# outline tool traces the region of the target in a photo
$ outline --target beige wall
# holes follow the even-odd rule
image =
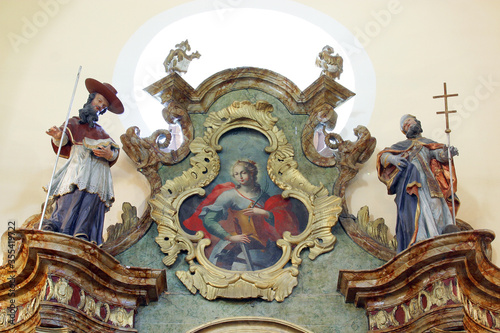
[[[421,1],[365,0],[351,1],[301,0],[300,2],[328,15],[342,24],[360,39],[373,64],[377,80],[375,108],[368,126],[373,136],[378,139],[377,152],[404,137],[399,131],[399,117],[405,113],[413,113],[422,120],[425,135],[439,141],[444,140],[444,118],[435,114],[443,108],[442,101],[433,100],[432,96],[442,94],[442,83],[447,81],[449,92],[461,95],[450,101],[450,107],[459,109],[459,114],[451,117],[452,143],[461,151],[456,163],[459,180],[459,196],[463,204],[457,216],[477,228],[489,228],[500,234],[500,224],[496,215],[499,177],[495,171],[499,159],[495,142],[497,121],[500,117],[496,112],[500,101],[500,67],[496,58],[500,51],[500,2],[495,0],[427,0]],[[39,0],[35,1],[1,0],[0,5],[0,51],[1,161],[0,230],[6,230],[9,219],[16,219],[18,227],[29,216],[38,212],[45,197],[41,187],[49,181],[55,159],[44,131],[52,125],[63,123],[67,111],[78,67],[82,66],[83,70],[73,109],[77,110],[87,99],[82,79],[91,76],[110,83],[118,56],[125,44],[136,30],[157,14],[188,1],[142,1],[120,0],[98,1]],[[395,205],[376,176],[374,157],[364,167],[348,193],[351,212],[356,213],[361,206],[368,205],[374,218],[384,217],[394,231]],[[121,203],[127,200],[143,210],[148,188],[142,176],[134,171],[134,167],[124,153],[113,170],[117,200],[113,211],[107,215],[107,224],[118,222]],[[106,114],[100,122],[116,141],[125,130],[117,116]],[[213,0],[214,9],[244,6],[245,1]],[[494,262],[499,265],[500,240],[494,242]],[[275,38],[286,31],[274,31]],[[185,38],[179,31],[179,40]],[[291,66],[301,66],[291,61]]]

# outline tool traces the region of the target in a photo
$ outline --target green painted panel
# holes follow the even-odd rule
[[[366,332],[368,328],[367,318],[364,310],[345,303],[345,299],[337,290],[338,273],[340,269],[358,270],[371,269],[381,266],[384,262],[371,256],[352,241],[338,223],[332,230],[338,241],[333,251],[322,255],[313,261],[307,259],[307,251],[302,254],[303,262],[299,269],[298,283],[291,295],[282,302],[270,302],[258,299],[242,300],[234,300],[218,299],[210,302],[198,294],[192,295],[175,275],[176,270],[188,271],[188,266],[182,254],[173,266],[167,269],[167,281],[168,289],[158,301],[139,308],[136,325],[139,332],[184,332],[208,322],[222,318],[240,316],[261,316],[277,318],[288,321],[317,333],[353,333]],[[155,224],[136,245],[116,257],[123,265],[156,268],[166,268],[161,261],[164,256],[153,239],[158,235]]]
[[[166,269],[168,290],[158,301],[139,308],[135,325],[140,332],[183,332],[208,322],[223,318],[239,316],[261,316],[277,318],[293,323],[317,333],[354,332],[364,332],[368,330],[367,318],[364,310],[345,303],[344,297],[337,291],[337,280],[340,269],[358,270],[373,269],[385,263],[370,255],[353,242],[338,223],[333,229],[333,233],[338,239],[333,251],[322,255],[313,261],[307,258],[307,251],[302,254],[303,262],[299,268],[300,272],[297,285],[290,296],[280,303],[275,301],[271,302],[258,299],[238,300],[219,299],[214,301],[208,301],[198,294],[192,295],[175,275],[176,270],[187,271],[188,266],[184,259],[185,255],[181,254],[172,267],[165,267],[162,262],[163,255],[155,241],[158,234],[155,223],[139,242],[116,258],[124,265]],[[337,168],[323,168],[315,166],[307,160],[302,152],[300,139],[302,130],[308,116],[300,115],[291,115],[279,100],[262,91],[249,89],[230,92],[218,99],[209,110],[218,111],[230,105],[235,101],[247,100],[253,103],[263,99],[274,106],[273,116],[280,118],[276,125],[284,131],[289,141],[294,147],[299,170],[315,185],[324,184],[330,192],[338,175]],[[178,176],[189,167],[189,156],[178,165],[161,167],[160,174],[163,182]],[[195,135],[203,135],[203,124],[206,114],[191,115],[195,130]],[[233,151],[227,148],[226,155],[241,154],[246,148],[242,146]]]

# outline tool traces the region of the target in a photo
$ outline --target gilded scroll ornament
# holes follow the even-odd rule
[[[109,320],[111,312],[109,304],[100,301],[96,301],[93,297],[85,293],[85,291],[81,289],[80,292],[80,301],[77,307],[78,309],[83,311],[87,316],[96,318],[103,322],[107,323]],[[104,307],[104,315],[102,315],[103,309]]]
[[[73,289],[69,284],[67,280],[63,278],[59,278],[59,280],[55,283],[54,288],[54,293],[53,297],[57,299],[58,302],[64,304],[68,304],[70,299],[71,299],[73,293]]]
[[[174,151],[167,151],[172,139],[172,135],[168,130],[160,129],[152,133],[149,137],[141,138],[139,128],[135,126],[128,128],[125,134],[120,137],[125,152],[135,164],[137,168],[148,180],[150,184],[152,194],[156,193],[161,186],[161,180],[157,170],[163,165],[173,165],[183,160],[189,153],[189,144],[191,143],[194,130],[189,116],[186,111],[175,102],[171,101],[163,110],[163,117],[170,125],[179,124],[182,129],[183,141],[180,147]]]
[[[395,251],[397,247],[397,240],[392,236],[390,236],[389,228],[385,223],[385,221],[382,217],[372,221],[370,219],[369,209],[367,206],[363,206],[358,212],[357,217],[357,224],[362,231],[366,233],[369,237],[382,245],[390,249]]]
[[[301,262],[300,253],[309,248],[309,258],[313,259],[321,254],[332,250],[336,240],[331,231],[341,210],[341,198],[329,195],[325,187],[312,185],[297,169],[293,148],[282,131],[276,126],[277,118],[272,116],[273,107],[268,103],[261,101],[254,104],[243,100],[217,112],[210,113],[206,119],[204,136],[193,139],[190,148],[194,156],[190,159],[191,168],[172,180],[167,180],[155,197],[150,200],[153,218],[157,224],[159,234],[156,241],[167,256],[162,261],[168,266],[172,265],[181,251],[187,251],[185,260],[190,264],[189,272],[177,271],[176,275],[192,293],[200,292],[202,296],[210,300],[221,297],[228,298],[258,298],[281,301],[290,294],[297,283],[298,267]],[[263,135],[268,144],[264,149],[267,157],[266,175],[281,194],[271,196],[267,194],[268,182],[264,181],[259,184],[256,179],[258,167],[255,161],[240,158],[231,168],[232,177],[239,178],[237,185],[226,183],[216,185],[204,200],[215,200],[209,204],[200,204],[197,211],[200,217],[194,215],[181,221],[179,217],[182,204],[192,197],[205,195],[207,186],[218,176],[221,169],[221,159],[219,154],[223,149],[219,142],[222,136],[232,130],[257,132]],[[223,201],[249,203],[248,208],[228,209],[226,220],[218,220],[217,210],[212,214],[212,207]],[[291,199],[298,201],[298,205],[305,207],[307,216],[302,229],[295,228],[294,212],[286,211]],[[266,261],[267,266],[260,262],[259,253],[271,253],[271,248],[279,251],[272,261]],[[245,196],[247,189],[257,189],[253,200]],[[188,220],[203,227],[197,229],[187,228]],[[279,214],[272,210],[273,204],[281,209]],[[272,213],[274,218],[271,225],[268,221]],[[264,229],[267,236],[261,236]],[[231,266],[225,267],[228,262]]]
[[[424,310],[419,298],[412,298],[409,303],[408,305],[404,304],[401,306],[404,312],[405,316],[405,322],[408,322],[413,319],[420,317],[424,312]]]
[[[466,304],[465,307],[467,313],[474,322],[478,323],[483,326],[487,327],[491,326],[490,325],[488,321],[488,315],[492,316],[491,315],[488,310],[485,309],[481,307],[476,304],[473,304],[469,299]]]
[[[0,310],[0,328],[3,328],[8,326],[9,325],[9,321],[10,317],[7,308],[5,308]]]
[[[86,295],[83,289],[80,289],[80,300],[78,306],[77,304],[77,308],[80,310],[83,310],[85,306],[86,302]]]
[[[326,45],[318,55],[316,59],[316,65],[322,69],[322,74],[330,77],[334,79],[339,79],[343,71],[343,60],[341,56],[335,53],[333,47]]]
[[[96,303],[94,299],[90,297],[87,297],[86,296],[84,305],[83,310],[89,317],[93,317],[96,312],[97,308]]]
[[[87,295],[81,290],[81,301],[78,307],[80,309],[88,315],[86,316],[97,318],[105,323],[109,321],[110,315],[110,306],[106,303],[99,301],[96,302],[94,298],[89,295]],[[101,315],[103,306],[105,315]]]
[[[110,305],[102,301],[98,301],[92,296],[86,293],[84,290],[77,287],[74,289],[69,283],[67,279],[61,277],[55,282],[53,281],[53,277],[49,275],[45,287],[48,292],[42,292],[41,295],[46,295],[45,300],[51,300],[55,299],[59,303],[68,305],[72,297],[74,292],[78,292],[79,288],[79,304],[75,307],[85,313],[89,318],[96,318],[106,324],[110,319],[111,313]]]
[[[42,301],[45,294],[45,290],[43,288],[37,295],[25,304],[18,305],[13,309],[9,307],[7,308],[0,309],[0,330],[15,325],[19,328],[8,330],[15,332],[20,332],[19,323],[23,323],[33,317],[39,310],[40,306],[40,302]]]
[[[500,313],[494,313],[490,312],[492,319],[492,323],[493,321],[492,327],[498,330],[500,330]]]
[[[393,326],[398,326],[399,324],[395,316],[395,313],[397,309],[395,306],[392,311],[381,310],[372,315],[371,313],[369,316],[370,329],[380,329],[378,330],[386,329]]]
[[[372,155],[376,146],[376,139],[372,137],[368,129],[364,126],[358,125],[353,131],[359,140],[352,142],[349,140],[343,140],[341,136],[335,133],[326,133],[324,130],[325,138],[325,144],[330,148],[334,150],[334,156],[340,169],[340,174],[334,186],[333,193],[343,199],[343,207],[346,212],[348,211],[345,202],[345,190],[348,184],[358,173],[360,165],[364,164]]]
[[[426,306],[424,309],[426,312],[430,310],[433,305],[439,307],[445,305],[450,300],[454,302],[454,303],[458,303],[458,297],[454,294],[453,289],[453,281],[446,285],[442,281],[438,281],[433,284],[433,287],[431,291],[422,290],[420,293],[420,297],[425,296],[427,300]]]
[[[146,176],[153,191],[161,186],[161,180],[157,174],[157,172],[162,163],[166,165],[171,158],[171,153],[161,151],[169,145],[171,138],[170,132],[166,130],[157,130],[150,136],[146,138],[141,138],[139,128],[134,126],[127,129],[126,133],[120,137],[123,145],[123,149],[134,163],[139,171]]]
[[[184,41],[175,45],[175,49],[170,50],[170,52],[165,60],[163,64],[167,73],[177,73],[182,74],[187,72],[189,65],[192,60],[197,59],[201,57],[200,53],[197,51],[191,54],[187,53],[192,50],[187,39]]]
[[[484,307],[479,304],[475,304],[462,293],[459,293],[464,309],[464,312],[476,323],[481,325],[481,326],[500,331],[500,313],[489,309],[485,309]]]
[[[114,325],[121,327],[125,327],[128,325],[129,327],[133,327],[134,312],[132,311],[126,312],[128,311],[123,308],[119,307],[112,310],[110,314],[109,319]]]
[[[122,213],[121,215],[122,223],[118,223],[113,225],[110,225],[107,229],[107,237],[106,242],[115,240],[122,235],[127,233],[134,228],[139,224],[139,219],[137,215],[137,207],[133,206],[128,202],[124,202],[122,205]]]
[[[29,302],[23,306],[18,308],[18,316],[17,321],[20,322],[27,320],[29,318],[38,310],[40,299],[39,297],[35,297]]]
[[[450,303],[455,304],[459,304],[460,302],[459,298],[454,291],[454,286],[456,286],[456,280],[453,279],[446,282],[441,280],[435,282],[423,289],[415,296],[406,303],[403,303],[388,309],[381,309],[375,313],[369,314],[370,325],[371,329],[377,328],[378,330],[401,326],[419,318],[439,307],[443,307]],[[396,319],[395,314],[400,308],[404,314],[404,319],[401,323]],[[476,311],[476,313],[481,313],[480,311]]]

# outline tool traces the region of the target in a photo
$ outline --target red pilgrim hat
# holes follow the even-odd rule
[[[124,112],[124,108],[123,105],[117,96],[117,92],[115,88],[111,84],[107,83],[102,83],[96,80],[91,78],[86,78],[85,83],[86,87],[90,94],[95,92],[102,95],[106,98],[110,105],[109,104],[108,110],[116,114],[120,114]]]

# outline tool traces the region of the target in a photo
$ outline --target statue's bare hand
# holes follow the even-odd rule
[[[47,134],[51,136],[56,140],[61,140],[62,136],[62,132],[60,128],[56,126],[53,126],[47,130],[46,133]]]
[[[407,167],[408,163],[408,161],[404,158],[400,156],[396,155],[393,155],[389,157],[388,162],[394,165],[399,170],[401,170]]]
[[[459,152],[457,148],[453,146],[450,146],[450,150],[452,157],[454,156],[458,156],[459,154]]]
[[[98,148],[92,150],[95,156],[104,158],[109,161],[110,160],[112,159],[113,155],[113,153],[110,145],[106,146],[99,145]]]

